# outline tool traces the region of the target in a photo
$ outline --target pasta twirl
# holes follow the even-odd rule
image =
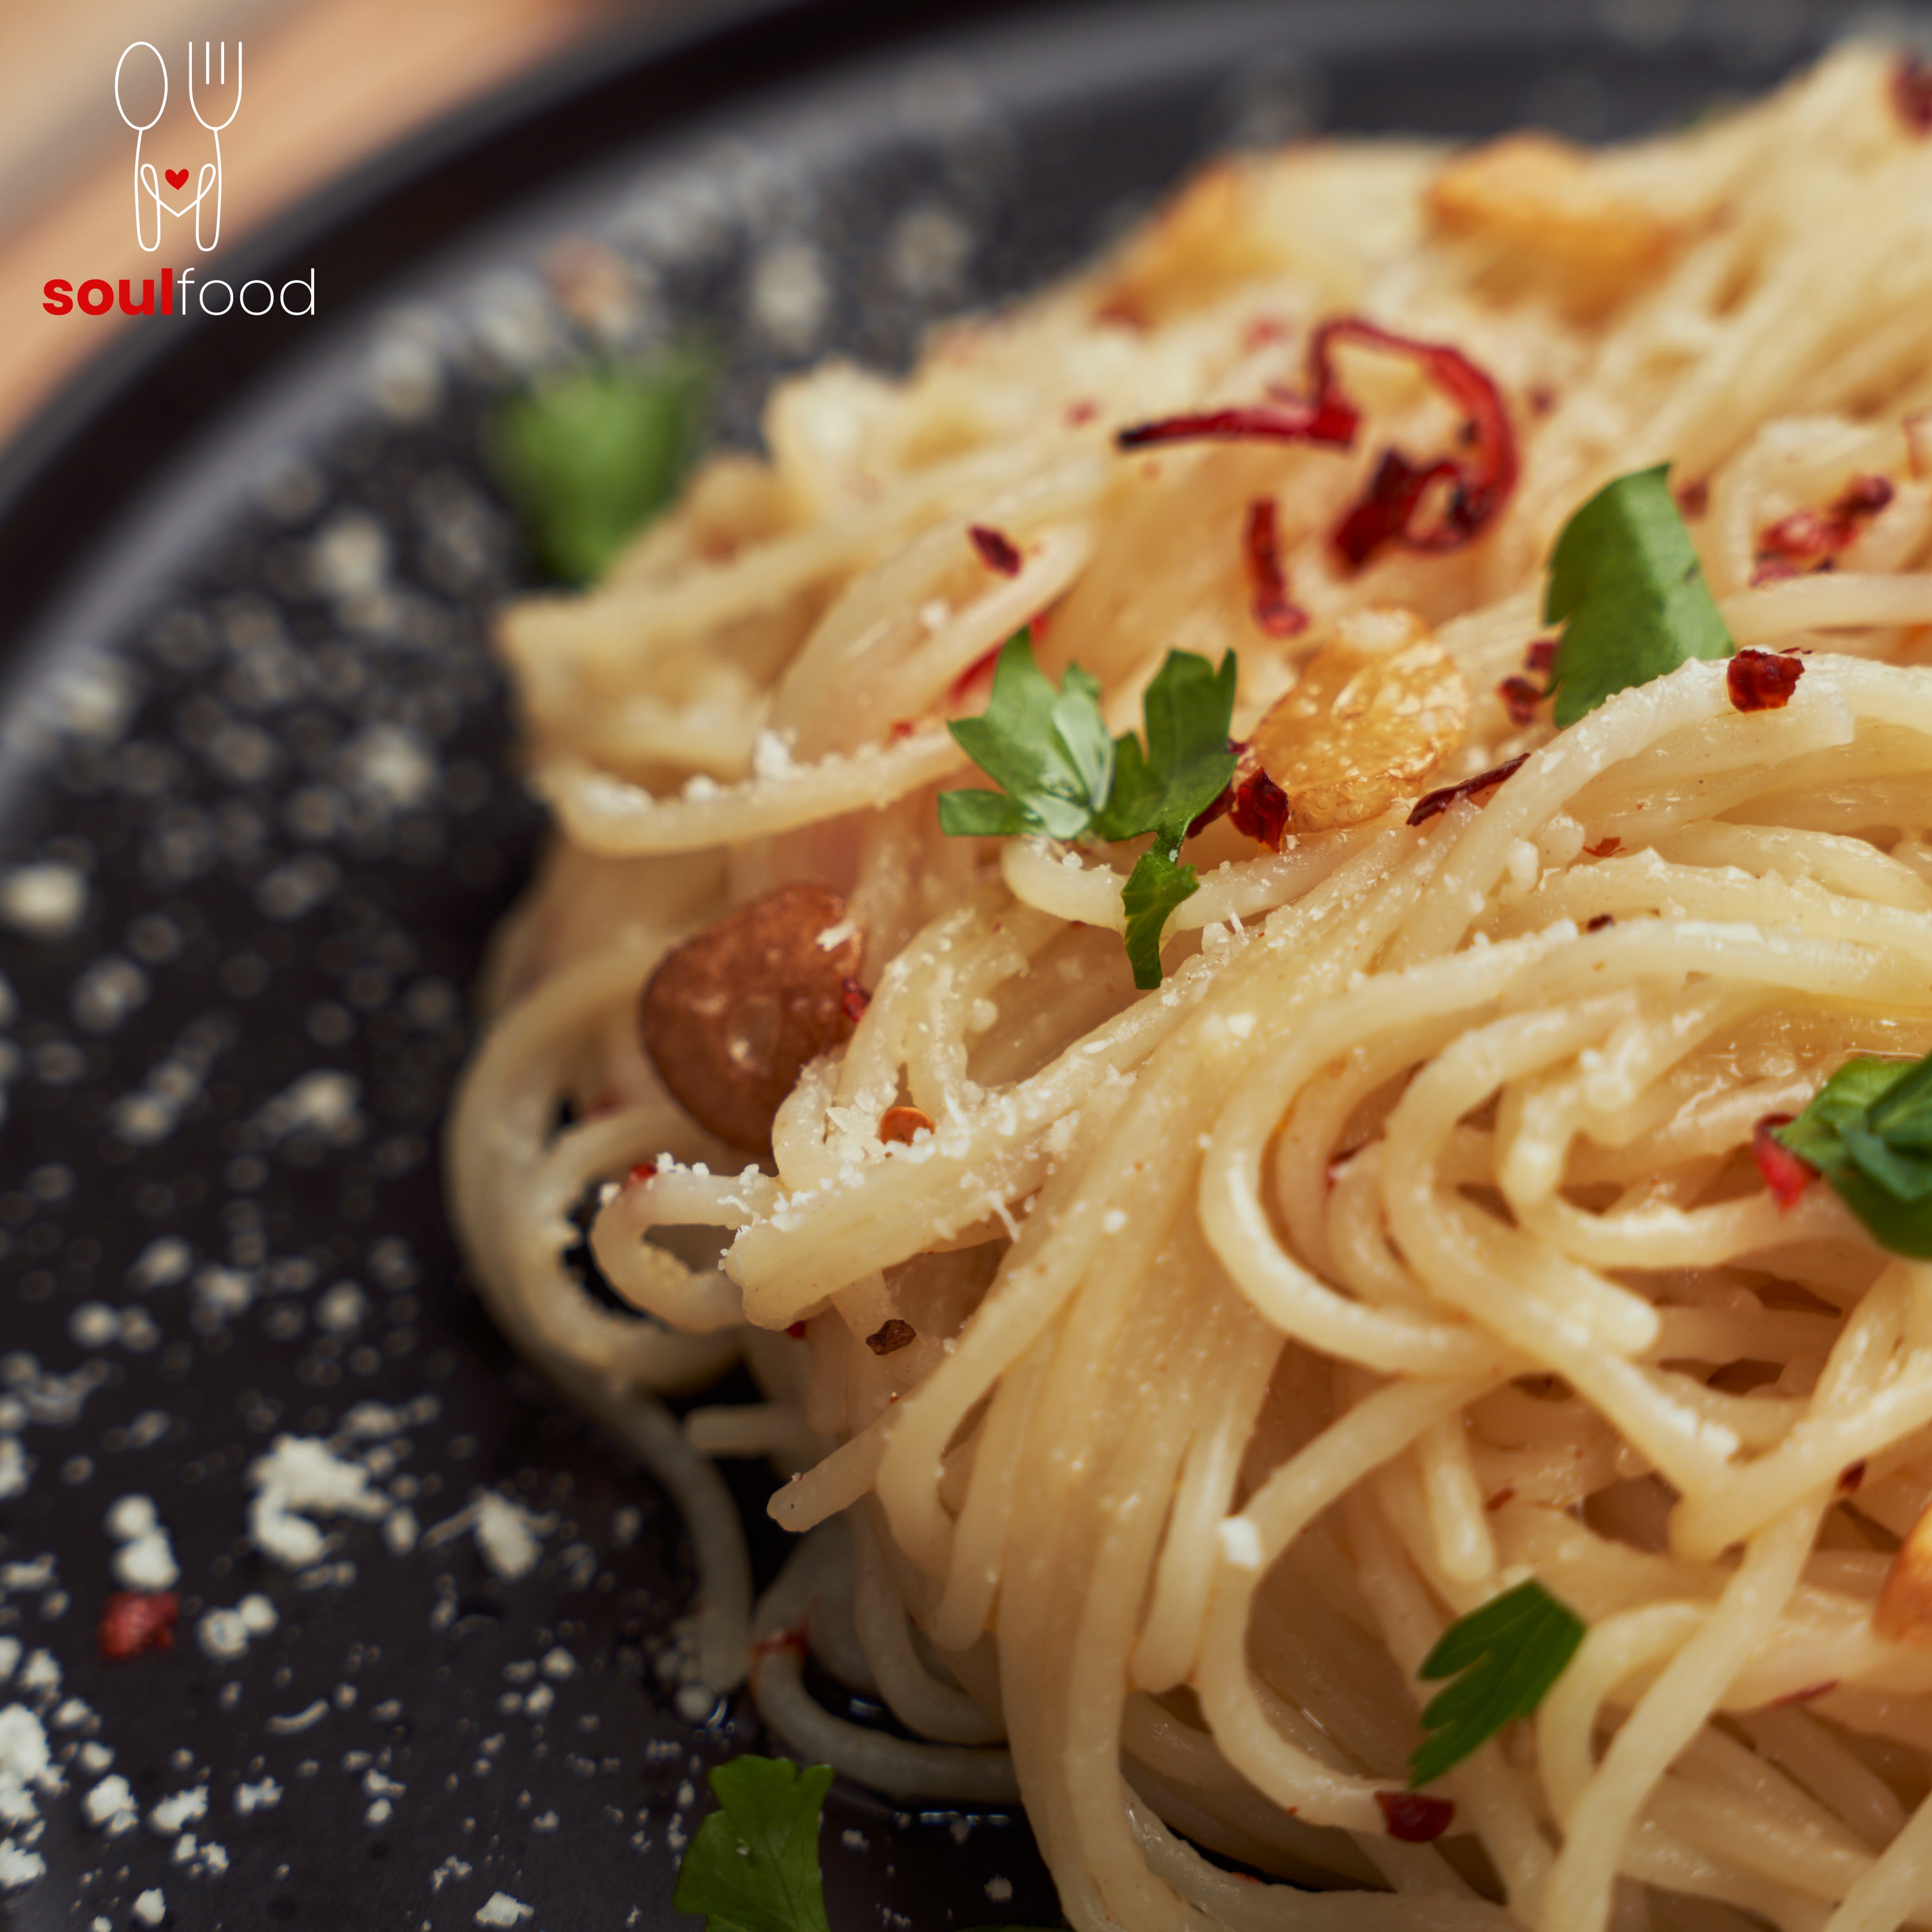
[[[512,1336],[616,1424],[693,1514],[704,1580],[688,1666],[694,1706],[744,1674],[779,1736],[894,1794],[1024,1801],[1074,1925],[1112,1928],[1887,1929],[1932,1918],[1932,1650],[1873,1622],[1894,1555],[1932,1503],[1932,1264],[1886,1252],[1829,1186],[1768,1192],[1752,1148],[1850,1057],[1932,1049],[1932,144],[1896,112],[1892,56],[1857,46],[1754,106],[1647,145],[1590,154],[1526,137],[1458,156],[1412,144],[1322,142],[1217,166],[1112,258],[1005,315],[957,324],[896,384],[831,367],[779,391],[757,489],[706,484],[584,598],[530,601],[506,620],[538,779],[561,828],[489,976],[495,1007],[449,1135],[450,1194],[474,1271]],[[1185,844],[1201,885],[1167,927],[1162,985],[1137,991],[1122,952],[1131,848],[942,836],[934,797],[964,766],[944,722],[985,709],[990,653],[1028,619],[1043,669],[1091,673],[1110,728],[1124,732],[1170,650],[1240,659],[1233,734],[1244,742],[1327,643],[1434,638],[1459,680],[1400,770],[1347,771],[1340,818],[1204,814]],[[673,1102],[637,1036],[638,992],[668,951],[792,883],[836,895],[843,921],[796,941],[863,952],[763,1144],[733,1145]],[[1724,661],[1686,662],[1556,730],[1538,597],[1557,530],[1608,479],[1663,461],[1733,640],[1796,657],[1763,707]],[[1542,1703],[1414,1798],[1405,1792],[1432,1647],[1449,1626],[1532,1577],[1588,1628]],[[716,1481],[656,1402],[743,1357],[766,1402],[693,1418],[698,1444],[766,1450],[791,1474],[772,1512],[806,1540],[756,1613]],[[920,1743],[854,1726],[811,1702],[796,1660],[807,1628],[830,1667],[882,1698]],[[564,1260],[586,1192],[621,1312],[592,1298]],[[1320,686],[1324,758],[1356,729],[1334,656]],[[1120,429],[1180,412],[1196,431],[1116,448]],[[1315,338],[1357,419],[1307,383]],[[1286,1882],[1234,1880],[1198,1845]]]

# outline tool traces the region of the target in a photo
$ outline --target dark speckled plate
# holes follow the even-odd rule
[[[704,1766],[758,1740],[747,1708],[683,1722],[651,1667],[688,1593],[686,1540],[662,1496],[513,1360],[464,1287],[441,1212],[435,1154],[441,1112],[470,1041],[466,995],[485,937],[527,868],[537,822],[514,776],[486,615],[527,569],[475,458],[481,407],[507,374],[586,348],[540,269],[566,236],[596,236],[628,265],[616,332],[641,342],[699,328],[724,357],[720,432],[748,440],[770,378],[833,348],[899,365],[934,316],[1022,290],[1078,260],[1216,146],[1328,127],[1473,134],[1530,118],[1588,136],[1667,122],[1768,82],[1849,19],[1829,6],[1736,3],[1200,4],[1058,10],[873,2],[757,10],[693,38],[614,46],[342,186],[230,275],[317,273],[319,320],[142,323],[20,443],[0,478],[8,689],[0,733],[0,1918],[24,1932],[164,1922],[178,1928],[469,1928],[500,1892],[494,1922],[540,1932],[671,1925],[670,1884]],[[1021,1820],[904,1813],[842,1788],[824,1840],[838,1931],[1053,1919],[1052,1892]],[[250,1468],[281,1432],[329,1439],[364,1487],[288,1568],[250,1540]],[[173,1651],[104,1663],[94,1634],[116,1572],[153,1576],[172,1558],[183,1608]],[[151,1497],[168,1540],[116,1541],[110,1506]],[[52,1744],[47,1778],[20,1781],[34,1727]],[[499,1534],[494,1565],[476,1527],[482,1496]]]

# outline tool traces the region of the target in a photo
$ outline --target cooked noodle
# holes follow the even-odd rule
[[[594,592],[517,605],[503,627],[558,839],[492,964],[493,1014],[450,1136],[451,1196],[475,1273],[511,1336],[614,1424],[687,1510],[703,1580],[687,1673],[700,1701],[743,1674],[780,1738],[896,1796],[1024,1802],[1076,1928],[1174,1928],[1874,1932],[1932,1918],[1932,1652],[1877,1634],[1872,1608],[1900,1541],[1932,1503],[1932,1265],[1887,1255],[1823,1184],[1781,1210],[1751,1163],[1754,1124],[1798,1108],[1847,1055],[1932,1049],[1932,486],[1920,474],[1932,388],[1932,144],[1895,111],[1889,56],[1856,48],[1747,111],[1581,164],[1558,199],[1457,202],[1438,150],[1397,142],[1311,144],[1214,170],[1120,256],[1005,316],[949,328],[904,382],[831,364],[778,391],[763,460],[723,457]],[[1202,886],[1168,928],[1161,989],[1134,992],[1119,939],[1131,853],[941,836],[934,794],[971,779],[943,721],[984,706],[974,668],[1037,613],[1042,665],[1094,673],[1118,732],[1168,650],[1240,652],[1239,738],[1348,615],[1382,605],[1417,613],[1476,694],[1444,784],[1525,757],[1512,776],[1412,826],[1412,786],[1354,825],[1261,847],[1222,818],[1190,842]],[[637,1038],[638,989],[668,948],[791,880],[843,895],[872,998],[846,1045],[806,1067],[751,1166],[674,1102]],[[1664,460],[1736,640],[1809,652],[1784,709],[1735,709],[1723,662],[1690,662],[1556,732],[1497,694],[1532,645],[1549,549],[1570,512],[1610,478]],[[1352,572],[1328,542],[1381,448],[1438,446],[1443,410],[1412,368],[1356,353],[1347,374],[1372,426],[1351,450],[1239,440],[1114,453],[1121,425],[1299,390],[1310,330],[1342,313],[1460,351],[1500,386],[1522,465],[1501,514],[1465,544],[1384,550]],[[1385,1810],[1420,1735],[1418,1665],[1449,1624],[1532,1575],[1588,1624],[1583,1647],[1538,1709],[1440,1780],[1455,1822],[1432,1844],[1391,1837]],[[797,1471],[772,1512],[806,1540],[754,1615],[736,1520],[697,1444]],[[1818,569],[1760,583],[1767,530],[1872,476],[1889,490]],[[1300,636],[1259,626],[1240,537],[1245,506],[1270,497]],[[798,1666],[807,1630],[822,1659],[930,1742],[866,1731],[814,1702]],[[658,1398],[703,1387],[742,1356],[766,1400],[671,1426]],[[593,1249],[629,1313],[596,1299],[567,1262],[578,1203],[602,1185]],[[657,1228],[719,1230],[717,1264],[674,1254]],[[975,554],[974,526],[1002,532],[1023,558],[1010,576]],[[1202,1858],[1196,1844],[1294,1882],[1260,1888]],[[888,1108],[917,1108],[932,1132],[882,1141]]]

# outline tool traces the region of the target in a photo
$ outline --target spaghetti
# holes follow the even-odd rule
[[[1932,1921],[1932,1629],[1874,1616],[1932,1502],[1932,1264],[1894,1253],[1766,1135],[1850,1058],[1932,1050],[1932,153],[1908,69],[1854,46],[1760,104],[1664,140],[1593,154],[1525,136],[1454,156],[1415,144],[1322,142],[1216,166],[1112,260],[1006,315],[951,327],[904,381],[832,364],[776,392],[763,459],[722,454],[589,596],[520,603],[502,628],[557,836],[488,973],[491,1018],[449,1136],[450,1196],[476,1276],[511,1336],[621,1432],[687,1511],[704,1580],[683,1660],[694,1706],[744,1675],[780,1737],[890,1793],[1025,1803],[1073,1925],[1098,1928],[1868,1932]],[[934,798],[968,770],[945,721],[984,712],[994,655],[1029,621],[1042,668],[1091,674],[1109,727],[1126,731],[1169,650],[1238,656],[1238,778],[1185,841],[1199,885],[1166,921],[1157,989],[1130,976],[1128,847],[941,834]],[[1610,478],[1664,461],[1736,658],[1684,662],[1556,729],[1538,596],[1557,531]],[[1541,1702],[1415,1794],[1405,1789],[1442,1633],[1531,1579],[1586,1628]],[[768,1454],[793,1475],[772,1509],[804,1542],[760,1605],[710,1453]],[[920,1742],[856,1726],[811,1700],[799,1664],[807,1635],[832,1673],[882,1699]],[[766,1400],[672,1422],[659,1402],[743,1359]],[[566,1264],[586,1196],[599,1201],[592,1244],[616,1307]],[[1420,751],[1390,665],[1430,692]],[[1196,1847],[1292,1882],[1258,1886]]]

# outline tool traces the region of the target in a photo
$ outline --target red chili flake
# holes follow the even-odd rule
[[[626,1184],[637,1184],[653,1179],[658,1172],[658,1165],[655,1161],[646,1161],[635,1164],[630,1168]]]
[[[893,743],[901,742],[914,735],[918,728],[915,722],[909,719],[895,720],[890,728],[888,734],[888,742]]]
[[[951,707],[958,709],[974,697],[980,687],[989,685],[1003,646],[994,646],[974,660],[956,679],[948,694]]]
[[[1424,824],[1445,811],[1454,803],[1501,785],[1527,760],[1526,753],[1475,776],[1426,794],[1412,809],[1406,822],[1411,826]]]
[[[969,527],[968,537],[982,562],[989,568],[1006,577],[1017,576],[1023,562],[1019,549],[1003,532],[990,526],[976,524]]]
[[[1043,641],[1048,634],[1053,622],[1054,613],[1049,607],[1036,612],[1029,621],[1028,627],[1036,643]]]
[[[1288,797],[1262,770],[1256,769],[1236,786],[1230,811],[1231,821],[1238,831],[1274,850],[1279,850],[1286,832],[1289,810]]]
[[[1808,1702],[1829,1694],[1838,1688],[1839,1679],[1822,1681],[1801,1688],[1771,1700],[1771,1708],[1778,1708]]]
[[[1250,352],[1286,338],[1289,332],[1288,325],[1279,317],[1256,316],[1247,326],[1243,338],[1243,350]]]
[[[1559,641],[1556,638],[1545,638],[1532,641],[1526,651],[1523,663],[1525,671],[1531,675],[1546,676],[1553,668]]]
[[[872,997],[856,978],[848,976],[842,982],[841,997],[842,1009],[846,1018],[856,1024],[862,1018],[869,1006]]]
[[[1503,704],[1512,723],[1520,727],[1533,723],[1538,706],[1547,695],[1546,692],[1526,677],[1513,675],[1501,680],[1497,687],[1497,694]]]
[[[1308,627],[1310,616],[1288,596],[1287,579],[1280,558],[1276,502],[1273,497],[1260,497],[1249,504],[1244,535],[1244,547],[1252,593],[1251,608],[1255,622],[1264,634],[1279,639],[1294,636]]]
[[[1606,858],[1621,849],[1622,842],[1619,837],[1610,835],[1594,845],[1583,848],[1588,856],[1596,858]]]
[[[1859,524],[1882,512],[1892,500],[1895,489],[1888,478],[1870,473],[1852,478],[1838,497],[1826,511],[1804,507],[1775,520],[1760,536],[1752,582],[1757,584],[1793,575],[1799,568],[1826,569],[1833,568],[1835,558],[1857,536]]]
[[[1532,414],[1539,418],[1546,416],[1554,409],[1557,399],[1556,392],[1549,384],[1537,383],[1531,386],[1525,393],[1525,401]]]
[[[1682,484],[1675,492],[1676,500],[1682,514],[1688,519],[1698,518],[1705,514],[1708,506],[1709,485],[1708,479],[1700,479]]]
[[[910,1323],[899,1318],[891,1318],[877,1330],[866,1338],[867,1347],[876,1355],[883,1357],[901,1350],[917,1340],[916,1331]]]
[[[1600,914],[1593,916],[1586,922],[1584,928],[1585,933],[1592,933],[1610,928],[1615,924],[1614,916],[1608,914]]]
[[[1893,69],[1891,90],[1894,106],[1908,133],[1922,137],[1932,134],[1932,64],[1906,53],[1900,55]]]
[[[1851,480],[1833,508],[1836,514],[1850,517],[1874,516],[1889,506],[1895,493],[1892,481],[1881,475],[1862,475]]]
[[[1453,1801],[1410,1791],[1378,1791],[1373,1795],[1385,1819],[1388,1835],[1406,1843],[1429,1843],[1441,1837],[1453,1820],[1455,1808]]]
[[[1485,1500],[1484,1507],[1486,1512],[1493,1513],[1499,1510],[1514,1498],[1516,1493],[1514,1486],[1507,1486]]]
[[[802,1340],[807,1338],[807,1324],[802,1320],[790,1324],[786,1331],[789,1338],[796,1340]]]
[[[1740,712],[1752,712],[1784,708],[1804,670],[1802,659],[1748,647],[1739,651],[1730,659],[1726,670],[1726,690],[1732,707]]]
[[[1863,1458],[1848,1465],[1840,1473],[1838,1484],[1839,1493],[1846,1495],[1856,1493],[1862,1486],[1867,1472],[1867,1462]]]
[[[1793,1116],[1775,1113],[1762,1118],[1754,1126],[1751,1147],[1754,1159],[1768,1188],[1774,1198],[1781,1212],[1790,1210],[1816,1175],[1816,1170],[1776,1138],[1774,1130],[1788,1123]]]
[[[97,1648],[102,1658],[111,1661],[126,1660],[146,1652],[165,1652],[172,1648],[179,1612],[178,1598],[174,1592],[148,1593],[123,1590],[112,1595],[104,1606],[96,1630]]]
[[[1064,413],[1064,422],[1068,427],[1079,427],[1092,420],[1098,414],[1098,404],[1090,399],[1080,399],[1068,406]]]

